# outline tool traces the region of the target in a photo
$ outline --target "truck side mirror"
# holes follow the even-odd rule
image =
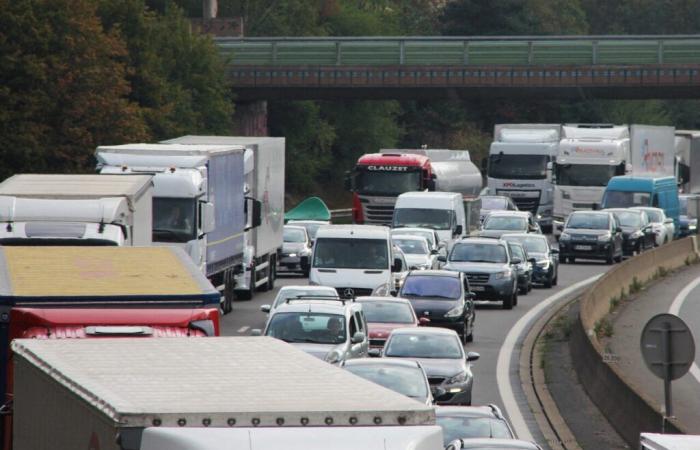
[[[214,231],[216,225],[215,220],[215,208],[213,203],[209,202],[201,202],[200,205],[201,221],[201,225],[202,233],[206,234],[210,233]]]
[[[402,261],[400,258],[394,258],[394,261],[392,266],[391,269],[392,272],[399,272],[401,271]]]
[[[435,191],[436,189],[436,177],[433,173],[430,178],[425,180],[425,188],[429,191]]]
[[[457,225],[455,229],[455,234],[457,235],[461,235],[463,231],[463,229],[462,225]]]

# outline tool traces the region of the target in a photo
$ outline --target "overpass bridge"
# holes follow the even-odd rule
[[[226,58],[228,75],[240,100],[307,99],[496,98],[700,98],[700,35],[674,35],[670,36],[550,36],[528,37],[401,37],[215,38],[221,54]]]

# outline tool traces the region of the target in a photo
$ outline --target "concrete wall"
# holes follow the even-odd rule
[[[579,321],[574,324],[570,342],[570,349],[574,367],[578,374],[580,381],[593,401],[632,448],[639,446],[639,432],[661,432],[664,417],[651,400],[636,386],[630,381],[614,362],[606,360],[606,351],[594,332],[596,324],[610,312],[610,299],[620,295],[622,288],[629,295],[629,287],[635,276],[640,283],[646,282],[656,274],[660,267],[670,270],[683,266],[688,259],[695,259],[698,255],[695,237],[689,237],[665,245],[625,261],[603,275],[584,295],[581,300]],[[674,420],[666,424],[666,432],[684,433],[683,428]]]

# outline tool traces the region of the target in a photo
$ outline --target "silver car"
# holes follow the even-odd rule
[[[425,237],[406,235],[396,235],[392,234],[392,242],[402,250],[410,270],[415,270],[420,269],[424,270],[431,269],[438,269],[438,250],[431,250],[429,243]]]
[[[367,358],[344,361],[342,367],[356,375],[423,403],[430,407],[433,403],[433,399],[427,377],[421,365],[417,361],[409,360],[385,358],[375,359]]]
[[[310,268],[310,261],[312,250],[312,245],[307,232],[305,228],[301,226],[295,226],[285,225],[283,231],[283,242],[282,251],[279,257],[277,267],[278,271],[286,270],[292,272],[299,272],[308,277]]]

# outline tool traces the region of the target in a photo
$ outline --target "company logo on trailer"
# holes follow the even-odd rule
[[[641,148],[642,166],[646,172],[663,172],[664,166],[664,152],[658,150],[654,150],[649,148],[649,139],[644,139],[644,142]]]
[[[409,168],[406,166],[377,166],[371,165],[373,166],[367,166],[367,170],[374,171],[390,171],[403,172],[408,171]]]
[[[531,183],[524,183],[508,182],[504,182],[502,185],[507,188],[516,188],[531,187],[535,187],[535,185]]]

